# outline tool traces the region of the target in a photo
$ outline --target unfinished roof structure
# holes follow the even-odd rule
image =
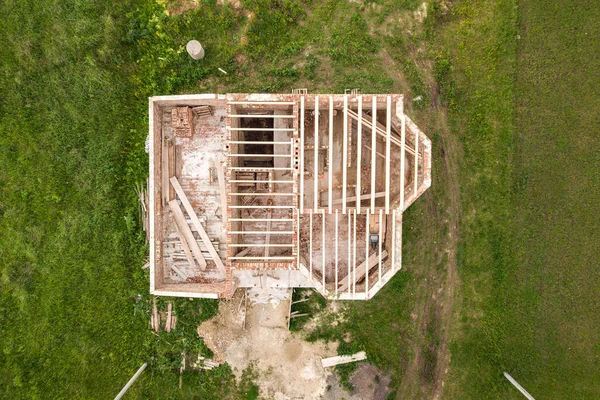
[[[370,299],[402,267],[402,213],[429,187],[431,182],[431,142],[404,113],[402,94],[311,94],[301,91],[293,94],[210,94],[154,97],[149,99],[150,151],[150,286],[152,294],[189,297],[230,298],[237,287],[287,288],[313,287],[329,299]]]

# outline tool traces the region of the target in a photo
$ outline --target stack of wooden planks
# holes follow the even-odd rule
[[[192,108],[192,110],[195,116],[199,118],[203,117],[207,117],[212,115],[212,110],[210,106],[206,105],[201,105],[196,107]]]
[[[173,215],[181,242],[182,247],[190,265],[198,264],[203,272],[206,268],[206,261],[179,204],[176,200],[170,200],[169,206]],[[177,178],[172,176],[170,182],[197,232],[202,240],[219,272],[225,275],[225,267],[212,242],[201,223]]]

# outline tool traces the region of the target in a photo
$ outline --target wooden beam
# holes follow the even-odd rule
[[[176,227],[177,233],[180,239],[181,246],[191,267],[195,267],[195,263],[194,258],[185,236],[179,224],[176,219]],[[206,265],[206,262],[204,258],[200,252],[204,264],[203,268],[200,259],[199,264],[201,267],[201,269],[205,269]],[[197,244],[197,243],[194,238],[193,242]],[[187,223],[184,224],[187,226]],[[192,237],[193,239],[193,234]]]
[[[313,225],[313,211],[311,208],[309,215],[309,221],[310,225],[309,234],[309,274],[311,281],[313,278]]]
[[[253,154],[247,153],[249,154],[229,154],[226,156],[231,157],[240,157],[261,158],[272,158],[276,157],[285,158],[290,158],[293,156],[290,154]]]
[[[400,165],[400,209],[402,213],[404,210],[405,185],[405,147],[406,149],[405,142],[405,115],[403,114],[401,118],[401,142]]]
[[[226,271],[225,267],[211,241],[201,224],[192,206],[180,185],[176,177],[172,177],[170,181],[174,188],[192,222],[206,246],[216,265],[218,270],[224,274]]]
[[[329,98],[329,135],[328,137],[329,141],[328,150],[329,155],[328,170],[328,213],[331,214],[332,212],[332,197],[333,175],[333,121],[334,115],[333,102],[333,98],[331,95]]]
[[[322,239],[321,243],[322,255],[322,279],[323,291],[327,290],[326,289],[325,285],[326,265],[326,246],[325,241],[326,237],[325,226],[325,214],[324,209],[321,215],[322,215]]]
[[[313,159],[314,165],[313,179],[314,181],[313,196],[314,204],[313,206],[314,210],[318,210],[319,196],[319,190],[318,186],[319,174],[318,158],[319,136],[319,97],[318,94],[315,98],[315,113],[314,136],[314,155]]]
[[[230,114],[229,117],[234,118],[277,118],[292,119],[296,116],[292,115],[288,115],[268,114]],[[302,96],[303,100],[304,96]]]
[[[386,134],[385,127],[378,122],[376,128],[378,136],[384,139],[386,138]],[[401,141],[392,133],[391,138],[390,136],[391,143],[397,146],[401,146]],[[349,116],[354,120],[358,121],[360,116],[349,108]],[[368,127],[372,127],[372,121],[362,118],[362,124]],[[406,149],[407,152],[412,155],[414,151],[413,149]]]
[[[366,236],[365,240],[366,244],[366,250],[365,263],[369,260],[370,238],[370,230],[371,232],[370,223],[371,217],[373,214],[368,211],[367,210],[366,219],[366,230],[365,228]],[[367,269],[366,280],[366,289],[365,294],[368,299],[369,278]],[[354,284],[356,287],[356,282],[359,278],[355,277]],[[370,264],[368,268],[369,270],[370,268]]]
[[[176,200],[169,201],[169,206],[173,214],[177,229],[182,235],[180,238],[182,243],[186,240],[189,248],[198,262],[199,265],[202,270],[206,270],[206,260],[202,254],[201,250],[196,241],[191,230],[187,224],[185,217],[179,205]]]
[[[352,265],[351,261],[350,255],[351,253],[351,243],[352,227],[350,217],[348,214],[347,219],[347,238],[348,236],[347,245],[347,255],[348,273],[347,278],[350,277],[351,270],[350,266],[352,266],[352,271],[355,276],[356,272],[356,265],[357,264]],[[352,285],[348,285],[348,292],[354,291],[356,287],[352,287]]]
[[[346,205],[347,183],[348,157],[348,96],[346,95],[344,96],[343,133],[343,148],[342,155],[343,153],[342,174],[343,179],[342,188],[342,213],[346,215],[346,211],[347,203]]]
[[[301,257],[300,257],[301,235],[300,222],[301,218],[301,214],[297,213],[296,214],[296,223],[297,241],[291,246],[289,247],[292,247],[292,253],[295,254],[296,258],[297,266],[297,270],[300,270],[300,261]],[[289,270],[288,272],[288,277],[289,275]]]
[[[352,203],[357,201],[357,197],[355,196],[351,196],[346,198],[346,203]],[[371,198],[371,194],[360,195],[361,202],[363,200],[367,200]],[[376,199],[377,198],[385,197],[386,193],[384,192],[379,192],[375,193],[375,195]],[[342,204],[343,200],[344,199],[334,199],[332,204]]]
[[[265,222],[271,220],[269,221],[276,222],[294,222],[294,218],[268,218],[270,219],[264,218],[229,218],[229,221],[244,222]]]
[[[381,153],[376,151],[376,155],[380,157],[385,160],[385,155]],[[364,146],[367,150],[372,151],[372,147],[371,147],[367,145]]]
[[[174,138],[171,144],[168,149],[168,178],[176,175],[176,149],[175,140]],[[175,193],[173,189],[168,184],[168,180],[167,183],[169,190],[169,195],[168,200],[175,199]]]
[[[383,236],[382,231],[384,229],[382,219],[383,214],[383,210],[379,209],[379,233],[378,254],[378,282],[381,282],[382,272],[382,246],[384,234]]]
[[[280,171],[289,171],[293,169],[289,167],[262,167],[258,168],[244,167],[229,167],[230,170],[238,171],[255,172],[259,172]]]
[[[415,153],[414,160],[415,158],[414,167],[414,192],[413,192],[416,199],[417,194],[418,184],[418,159],[419,141],[418,132],[419,131],[415,130]]]
[[[268,131],[281,131],[292,132],[296,129],[294,128],[236,128],[228,127],[227,129],[231,131],[248,131],[252,132],[255,131],[259,132]]]
[[[338,209],[336,209],[335,212],[335,293],[336,297],[338,294],[338,258],[339,254],[338,243],[338,234],[339,216]]]
[[[127,391],[138,378],[145,369],[147,367],[147,363],[144,363],[130,379],[122,389],[117,395],[114,400],[120,400],[124,395]]]
[[[377,104],[377,100],[376,96],[373,96],[372,103],[372,129],[371,148],[372,146],[371,155],[371,214],[375,213],[375,201],[376,179],[376,126]]]
[[[228,246],[226,247],[237,247],[235,248],[242,247],[274,247],[287,248],[294,247],[294,244],[278,244],[272,243],[268,244],[262,243],[255,243],[251,244],[247,243],[243,244],[239,243],[231,243],[226,245]]]
[[[223,220],[223,225],[227,227],[227,219],[228,215],[227,208],[227,194],[225,177],[225,173],[223,165],[219,162],[217,162],[217,173],[218,177],[220,194],[221,208],[221,212]]]
[[[189,279],[188,278],[187,274],[186,274],[179,268],[175,265],[171,265],[171,269],[178,275],[185,280]]]
[[[235,140],[231,140],[226,143],[231,144],[238,144],[253,145],[274,144],[281,145],[289,145],[290,143],[291,142],[283,141],[251,141]]]
[[[356,195],[359,196],[362,194],[361,189],[362,167],[362,153],[361,155],[362,147],[362,101],[363,99],[361,94],[358,99],[358,116],[359,114],[357,129],[357,150],[356,173],[356,182],[357,186],[356,191]],[[361,205],[359,201],[356,206],[357,211],[360,215]]]
[[[385,210],[386,214],[389,214],[390,202],[390,182],[391,178],[390,171],[391,147],[391,112],[392,114],[391,105],[391,96],[387,95],[387,100],[386,127],[386,157],[385,161],[386,165],[385,178]]]
[[[275,234],[288,235],[293,234],[296,232],[292,231],[230,231],[229,234]]]
[[[229,257],[230,260],[253,260],[251,261],[260,260],[294,260],[295,258],[296,257],[290,256],[276,256],[266,257],[262,256],[254,257],[240,257],[236,256],[234,257]]]
[[[291,206],[275,205],[270,206],[268,205],[261,205],[251,206],[253,205],[245,206],[241,206],[233,205],[228,208],[235,209],[293,209],[296,207],[292,205]]]
[[[287,184],[292,184],[295,182],[292,180],[231,180],[228,182],[233,183],[268,183]]]
[[[163,137],[162,148],[161,155],[162,155],[161,159],[162,165],[161,164],[162,180],[161,190],[162,198],[162,203],[165,208],[168,203],[169,199],[169,188],[170,190],[169,181],[169,161],[168,152],[169,154],[168,144],[167,140]]]
[[[352,264],[356,269],[357,260],[356,262],[357,242],[357,223],[356,212],[354,212],[353,227],[353,246],[352,251],[353,255]]]
[[[300,214],[303,214],[304,210],[304,149],[304,141],[305,119],[305,95],[301,96],[301,100],[300,121]]]
[[[373,254],[366,260],[359,265],[356,269],[355,276],[353,276],[353,284],[355,285],[357,281],[365,277],[366,280],[367,264],[368,260],[368,270],[377,265],[378,261],[378,254]],[[343,291],[347,289],[349,284],[348,276],[340,281],[340,286],[339,290]],[[387,257],[387,251],[384,250],[382,253],[382,258]]]
[[[391,245],[392,243],[391,252],[391,261],[392,259],[391,268],[392,272],[396,271],[395,270],[395,266],[396,234],[396,212],[395,208],[392,212],[392,236]]]
[[[228,193],[228,195],[233,196],[260,196],[275,197],[280,196],[278,197],[285,196],[296,196],[296,194],[294,193],[277,193],[273,192],[263,193],[243,192],[237,192],[233,193]]]
[[[171,331],[172,319],[172,302],[168,302],[167,309],[167,316],[165,326],[165,330],[166,332],[170,332]]]
[[[228,104],[241,105],[293,105],[297,103],[294,101],[228,101]]]
[[[270,242],[271,228],[271,223],[270,219],[272,215],[272,210],[268,210],[267,213],[266,231],[265,242],[265,251],[264,255],[266,259],[268,259],[270,250],[270,245],[269,247]]]
[[[323,368],[331,367],[336,365],[354,362],[364,360],[367,358],[366,353],[363,351],[352,355],[345,355],[326,358],[322,359],[322,364]]]

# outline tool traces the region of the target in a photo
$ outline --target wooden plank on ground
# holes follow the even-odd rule
[[[182,270],[175,265],[171,265],[171,269],[179,276],[183,279],[186,280],[189,278]]]
[[[178,230],[183,235],[180,238],[182,243],[186,240],[189,248],[196,259],[202,270],[206,270],[206,261],[197,242],[196,241],[194,236],[177,201],[172,199],[169,203],[169,206],[173,214],[175,223],[176,223]]]
[[[167,314],[165,326],[165,330],[166,332],[170,332],[171,331],[172,319],[172,304],[173,303],[169,302],[167,308]]]
[[[224,167],[221,163],[217,163],[217,170],[219,185],[220,192],[221,208],[221,213],[223,218],[223,222],[224,226],[227,226],[227,220],[226,222],[227,214],[227,192],[226,187]]]
[[[153,328],[158,334],[160,324],[160,320],[159,315],[156,304],[156,298],[153,298],[152,318],[153,322]]]
[[[172,177],[170,181],[188,214],[193,224],[196,228],[205,244],[217,267],[221,273],[225,274],[225,267],[219,255],[215,249],[209,237],[200,222],[192,206],[179,183],[177,177]]]
[[[376,254],[371,255],[367,261],[365,261],[359,265],[356,269],[355,278],[355,283],[361,279],[366,276],[367,269],[366,265],[368,260],[369,265],[368,268],[369,270],[373,267],[378,264],[379,260],[379,253],[374,253]],[[346,277],[340,281],[340,286],[339,291],[343,291],[342,292],[348,288],[349,281],[348,277]],[[382,261],[387,255],[387,251],[384,250],[381,255]]]
[[[168,178],[173,177],[171,176],[176,176],[176,150],[175,139],[169,144],[168,153]],[[169,190],[169,195],[168,200],[175,199],[175,193],[172,187],[167,183]]]
[[[191,250],[185,237],[184,238],[184,234],[181,230],[179,223],[178,224],[176,220],[176,227],[177,233],[180,239],[181,246],[191,267],[195,267],[195,263],[193,255]],[[206,265],[206,262],[204,258],[204,265]],[[199,265],[203,265],[200,262],[199,260]],[[193,243],[196,243],[195,239]],[[188,278],[183,278],[186,279]]]
[[[326,358],[322,359],[322,364],[323,368],[331,367],[336,365],[355,362],[367,359],[366,352],[362,351],[352,355],[345,355]]]

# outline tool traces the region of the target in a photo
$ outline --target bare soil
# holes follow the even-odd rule
[[[289,310],[289,301],[283,301],[276,306],[269,304],[248,305],[244,330],[244,314],[243,291],[238,290],[231,301],[222,301],[219,306],[219,314],[214,318],[201,324],[198,328],[199,335],[204,338],[205,343],[214,353],[213,361],[229,363],[238,380],[246,368],[252,365],[254,371],[257,375],[256,383],[259,387],[261,398],[281,400],[286,399],[362,399],[385,398],[389,378],[382,376],[374,366],[364,362],[351,379],[356,389],[352,395],[341,387],[332,369],[323,369],[320,359],[337,355],[337,343],[326,344],[322,342],[307,343],[300,334],[287,331],[287,317]]]

